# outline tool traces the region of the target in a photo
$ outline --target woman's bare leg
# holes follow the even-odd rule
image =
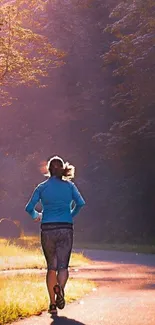
[[[57,281],[60,286],[64,289],[66,284],[69,277],[69,274],[68,269],[60,269],[58,272],[57,277]]]
[[[55,294],[53,288],[57,283],[57,278],[56,271],[52,270],[48,270],[47,273],[46,278],[47,288],[49,293],[50,299],[51,304],[55,304],[56,303],[55,298]]]

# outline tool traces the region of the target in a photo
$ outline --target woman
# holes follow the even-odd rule
[[[69,180],[73,178],[75,169],[67,163],[65,164],[63,160],[60,157],[56,156],[49,160],[47,167],[48,169],[48,179],[44,182],[38,185],[34,191],[31,198],[26,206],[25,210],[30,214],[34,221],[41,221],[41,241],[42,247],[47,263],[47,272],[46,281],[50,299],[49,312],[53,315],[57,315],[57,307],[62,310],[65,306],[64,289],[69,276],[68,268],[73,242],[73,219],[84,205],[85,201],[74,184]],[[36,205],[40,200],[43,208],[42,213],[38,213],[35,209]]]

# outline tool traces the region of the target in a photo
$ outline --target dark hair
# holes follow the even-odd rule
[[[64,163],[63,159],[58,156],[53,156],[48,162],[47,166],[48,172],[48,176],[55,176],[61,179],[63,178],[66,179],[73,179],[74,177],[75,171],[75,167],[69,164],[68,162]]]

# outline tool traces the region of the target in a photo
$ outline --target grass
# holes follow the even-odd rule
[[[130,252],[140,253],[149,254],[155,254],[155,245],[136,244],[120,243],[114,243],[98,242],[100,243],[89,242],[85,243],[81,242],[80,243],[76,242],[74,245],[74,248],[83,249],[91,249],[115,251]]]
[[[33,315],[39,315],[43,311],[48,309],[49,300],[45,283],[45,280],[43,276],[35,275],[17,275],[9,277],[0,276],[0,325],[15,321],[20,318],[24,318]],[[93,282],[85,280],[76,280],[70,279],[67,284],[66,289],[66,302],[71,302],[81,297],[92,290],[95,286]]]
[[[35,236],[33,237],[24,237],[12,242],[5,239],[0,239],[0,270],[27,269],[42,269],[46,267],[46,263],[41,248],[40,249],[39,237]],[[81,253],[79,254],[73,253],[71,257],[70,266],[76,266],[85,265],[89,264],[90,261]]]
[[[12,322],[16,320],[34,315],[39,315],[42,311],[47,310],[49,302],[48,294],[45,283],[45,278],[43,275],[33,274],[28,274],[4,275],[2,271],[0,278],[0,325]],[[0,271],[6,270],[31,269],[41,269],[46,267],[46,264],[44,256],[40,247],[40,243],[39,236],[23,236],[20,238],[13,241],[12,240],[0,239]],[[92,290],[95,286],[93,282],[86,280],[82,280],[70,279],[67,284],[66,289],[66,301],[71,302],[81,297]],[[81,253],[79,254],[73,253],[71,257],[70,266],[76,266],[87,265],[91,262]]]

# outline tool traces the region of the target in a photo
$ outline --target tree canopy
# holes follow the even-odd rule
[[[122,1],[112,12],[110,16],[111,18],[115,19],[115,22],[108,26],[105,30],[115,35],[116,40],[111,43],[109,51],[104,56],[104,64],[113,65],[113,75],[117,80],[121,80],[117,84],[113,98],[113,105],[115,106],[124,107],[135,110],[137,108],[138,112],[143,109],[152,105],[155,103],[155,94],[154,90],[155,74],[154,60],[155,48],[155,1],[132,0]]]
[[[11,98],[10,98],[9,93],[10,87],[16,87],[20,85],[25,85],[29,86],[35,84],[38,86],[44,85],[44,77],[47,77],[50,69],[61,65],[64,54],[63,52],[54,48],[46,36],[45,30],[46,20],[46,1],[38,0],[29,1],[21,0],[7,1],[2,0],[0,6],[0,99],[3,104],[9,104]]]
[[[125,1],[121,1],[111,12],[110,17],[112,19],[112,23],[107,26],[105,30],[106,33],[110,33],[114,38],[109,44],[109,50],[103,55],[104,67],[108,66],[109,70],[113,77],[113,83],[109,84],[111,95],[111,102],[112,106],[118,113],[118,120],[114,122],[107,135],[109,139],[109,144],[116,144],[116,142],[125,143],[129,143],[136,135],[141,137],[146,136],[150,138],[154,137],[154,122],[152,118],[153,109],[155,102],[155,94],[154,90],[155,76],[155,18],[155,1],[151,0],[146,1],[140,0],[129,0]]]

